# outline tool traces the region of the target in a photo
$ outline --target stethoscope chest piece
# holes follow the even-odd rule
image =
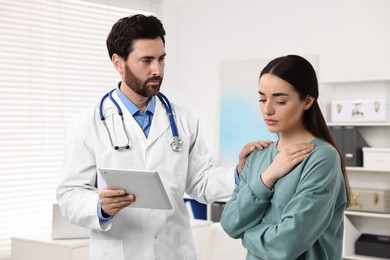
[[[171,149],[176,152],[181,152],[183,147],[183,141],[178,137],[173,137],[173,139],[170,145]]]

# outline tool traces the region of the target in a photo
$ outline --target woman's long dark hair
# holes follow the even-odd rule
[[[334,146],[338,152],[340,157],[342,172],[346,188],[347,202],[348,207],[350,200],[350,192],[345,159],[333,138],[331,134],[321,111],[317,100],[319,95],[318,84],[316,73],[312,65],[304,58],[296,55],[286,55],[273,60],[260,72],[260,78],[263,74],[268,73],[274,75],[286,81],[291,84],[300,96],[301,100],[305,100],[309,95],[315,99],[311,107],[304,112],[303,121],[305,126],[312,135],[324,140]]]

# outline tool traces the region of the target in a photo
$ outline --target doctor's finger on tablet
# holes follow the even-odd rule
[[[114,215],[119,211],[135,202],[136,198],[135,195],[131,194],[125,193],[125,191],[121,189],[110,189],[106,188],[99,192],[99,198],[101,206],[104,212],[110,215]]]

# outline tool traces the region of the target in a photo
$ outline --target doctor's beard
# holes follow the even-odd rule
[[[144,97],[150,97],[154,96],[159,92],[162,81],[162,77],[158,76],[151,77],[143,81],[136,76],[130,69],[127,64],[125,67],[125,76],[124,80],[127,86],[132,89],[135,93]],[[153,80],[159,80],[159,84],[157,85],[147,85],[148,82]]]

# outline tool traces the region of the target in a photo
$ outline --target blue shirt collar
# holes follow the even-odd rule
[[[118,96],[128,110],[133,116],[139,111],[140,111],[138,107],[128,98],[123,94],[119,87],[120,86],[120,82],[119,82],[117,87],[116,88],[116,92]],[[153,96],[148,102],[147,106],[144,113],[145,113],[148,111],[152,114],[154,114],[155,108],[155,96]]]

